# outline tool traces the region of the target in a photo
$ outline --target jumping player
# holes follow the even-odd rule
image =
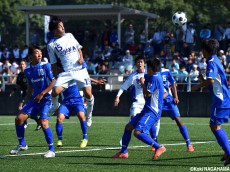
[[[59,105],[58,100],[58,96],[63,90],[69,86],[69,81],[74,80],[76,81],[79,88],[83,90],[87,103],[87,111],[86,115],[87,121],[87,125],[91,127],[92,121],[92,114],[94,102],[94,97],[92,94],[91,83],[90,78],[85,65],[81,49],[82,47],[74,37],[71,33],[65,33],[64,25],[61,19],[55,17],[51,19],[49,25],[49,29],[54,37],[50,41],[47,46],[47,48],[54,75],[57,80],[52,91],[52,101],[53,105],[49,113],[52,115],[58,108]],[[58,76],[57,64],[59,61],[63,70]]]
[[[28,88],[27,95],[25,100],[25,104],[15,119],[16,132],[18,139],[19,144],[16,148],[10,151],[10,154],[16,154],[20,151],[27,150],[28,148],[25,140],[25,136],[24,121],[29,118],[36,118],[39,114],[39,117],[45,137],[47,143],[49,147],[49,151],[43,156],[46,158],[50,158],[55,157],[53,140],[51,128],[50,130],[49,125],[49,118],[47,114],[51,106],[51,96],[48,92],[52,90],[52,88],[55,82],[52,72],[50,63],[45,63],[41,62],[42,54],[40,48],[36,46],[30,46],[28,54],[31,59],[31,64],[25,69],[25,73],[27,78],[28,84]]]
[[[166,151],[165,147],[160,145],[151,138],[148,134],[151,127],[153,125],[159,120],[161,116],[163,100],[164,96],[164,88],[162,78],[160,74],[161,65],[161,61],[156,58],[152,60],[147,62],[147,68],[148,74],[143,77],[140,78],[140,82],[143,89],[143,93],[145,97],[145,104],[143,109],[141,112],[131,119],[131,121],[126,125],[124,133],[122,139],[122,147],[120,151],[111,158],[128,158],[128,151],[127,153],[128,145],[129,143],[131,138],[132,130],[135,129],[134,132],[135,137],[147,144],[150,145],[156,149],[153,159],[157,159],[160,155]]]
[[[229,164],[230,162],[230,146],[228,137],[225,131],[222,127],[221,124],[226,123],[229,121],[228,120],[230,112],[230,93],[227,82],[225,71],[220,61],[216,55],[219,47],[219,42],[215,39],[206,39],[208,40],[203,40],[201,46],[202,46],[202,50],[205,58],[207,58],[207,62],[206,79],[204,79],[203,75],[199,75],[199,80],[200,78],[201,83],[192,87],[192,91],[195,91],[205,87],[208,86],[212,95],[212,103],[210,119],[210,127],[217,140],[218,143],[224,151],[225,153],[223,160],[225,160],[224,164],[225,166]]]

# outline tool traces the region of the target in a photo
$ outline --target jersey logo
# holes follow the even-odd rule
[[[43,76],[44,74],[44,70],[42,69],[38,69],[38,74],[39,76]]]

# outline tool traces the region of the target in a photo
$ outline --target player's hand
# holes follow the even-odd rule
[[[41,103],[40,102],[44,95],[45,94],[41,93],[37,95],[34,99],[37,103]]]
[[[143,77],[140,78],[140,83],[143,84],[144,84],[145,80],[145,78]]]
[[[179,104],[179,99],[178,98],[174,98],[174,102],[175,104]]]
[[[97,83],[99,85],[104,85],[105,84],[107,80],[105,79],[99,79]]]
[[[116,97],[114,103],[115,108],[117,105],[118,107],[119,101],[120,103],[119,97]]]

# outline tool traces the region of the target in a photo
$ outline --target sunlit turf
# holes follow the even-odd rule
[[[82,171],[121,171],[119,172],[128,171],[152,171],[156,172],[169,171],[189,171],[191,167],[223,167],[223,162],[219,161],[224,153],[215,141],[215,139],[208,126],[209,118],[182,118],[184,122],[187,126],[191,141],[193,142],[195,149],[194,153],[186,152],[186,148],[185,143],[174,121],[166,117],[161,118],[161,126],[158,140],[162,144],[164,144],[167,150],[158,160],[152,161],[153,153],[150,148],[138,140],[133,135],[130,144],[129,155],[129,159],[113,159],[110,157],[119,151],[119,141],[123,133],[125,124],[128,122],[129,117],[94,117],[92,126],[89,129],[89,142],[87,147],[83,149],[79,148],[80,143],[82,136],[79,123],[78,118],[74,116],[69,119],[64,121],[63,144],[63,148],[56,148],[56,157],[52,159],[44,159],[41,154],[47,151],[47,147],[42,130],[38,131],[34,131],[36,125],[34,121],[30,119],[28,128],[26,130],[26,140],[29,147],[28,151],[20,152],[18,156],[9,156],[9,151],[17,145],[17,141],[14,124],[14,116],[0,116],[0,171],[75,171],[81,172]],[[55,129],[55,116],[53,116],[50,123],[56,145],[57,139]],[[228,124],[223,126],[229,134],[230,127]],[[24,154],[28,155],[20,156]]]

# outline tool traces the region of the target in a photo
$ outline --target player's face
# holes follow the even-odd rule
[[[139,59],[138,61],[137,59],[136,65],[138,72],[140,70],[144,70],[144,66],[145,64],[143,59]]]
[[[21,62],[20,63],[20,68],[23,72],[24,71],[26,67],[26,63],[23,61]]]
[[[33,55],[31,59],[32,64],[36,64],[40,62],[41,62],[42,58],[42,54],[41,50],[37,49],[35,49]]]
[[[54,36],[58,37],[62,37],[65,33],[65,29],[63,23],[61,22],[59,22],[57,28],[58,29],[55,29],[53,33],[54,35]]]
[[[147,71],[148,75],[153,75],[154,73],[151,67],[147,67]]]

